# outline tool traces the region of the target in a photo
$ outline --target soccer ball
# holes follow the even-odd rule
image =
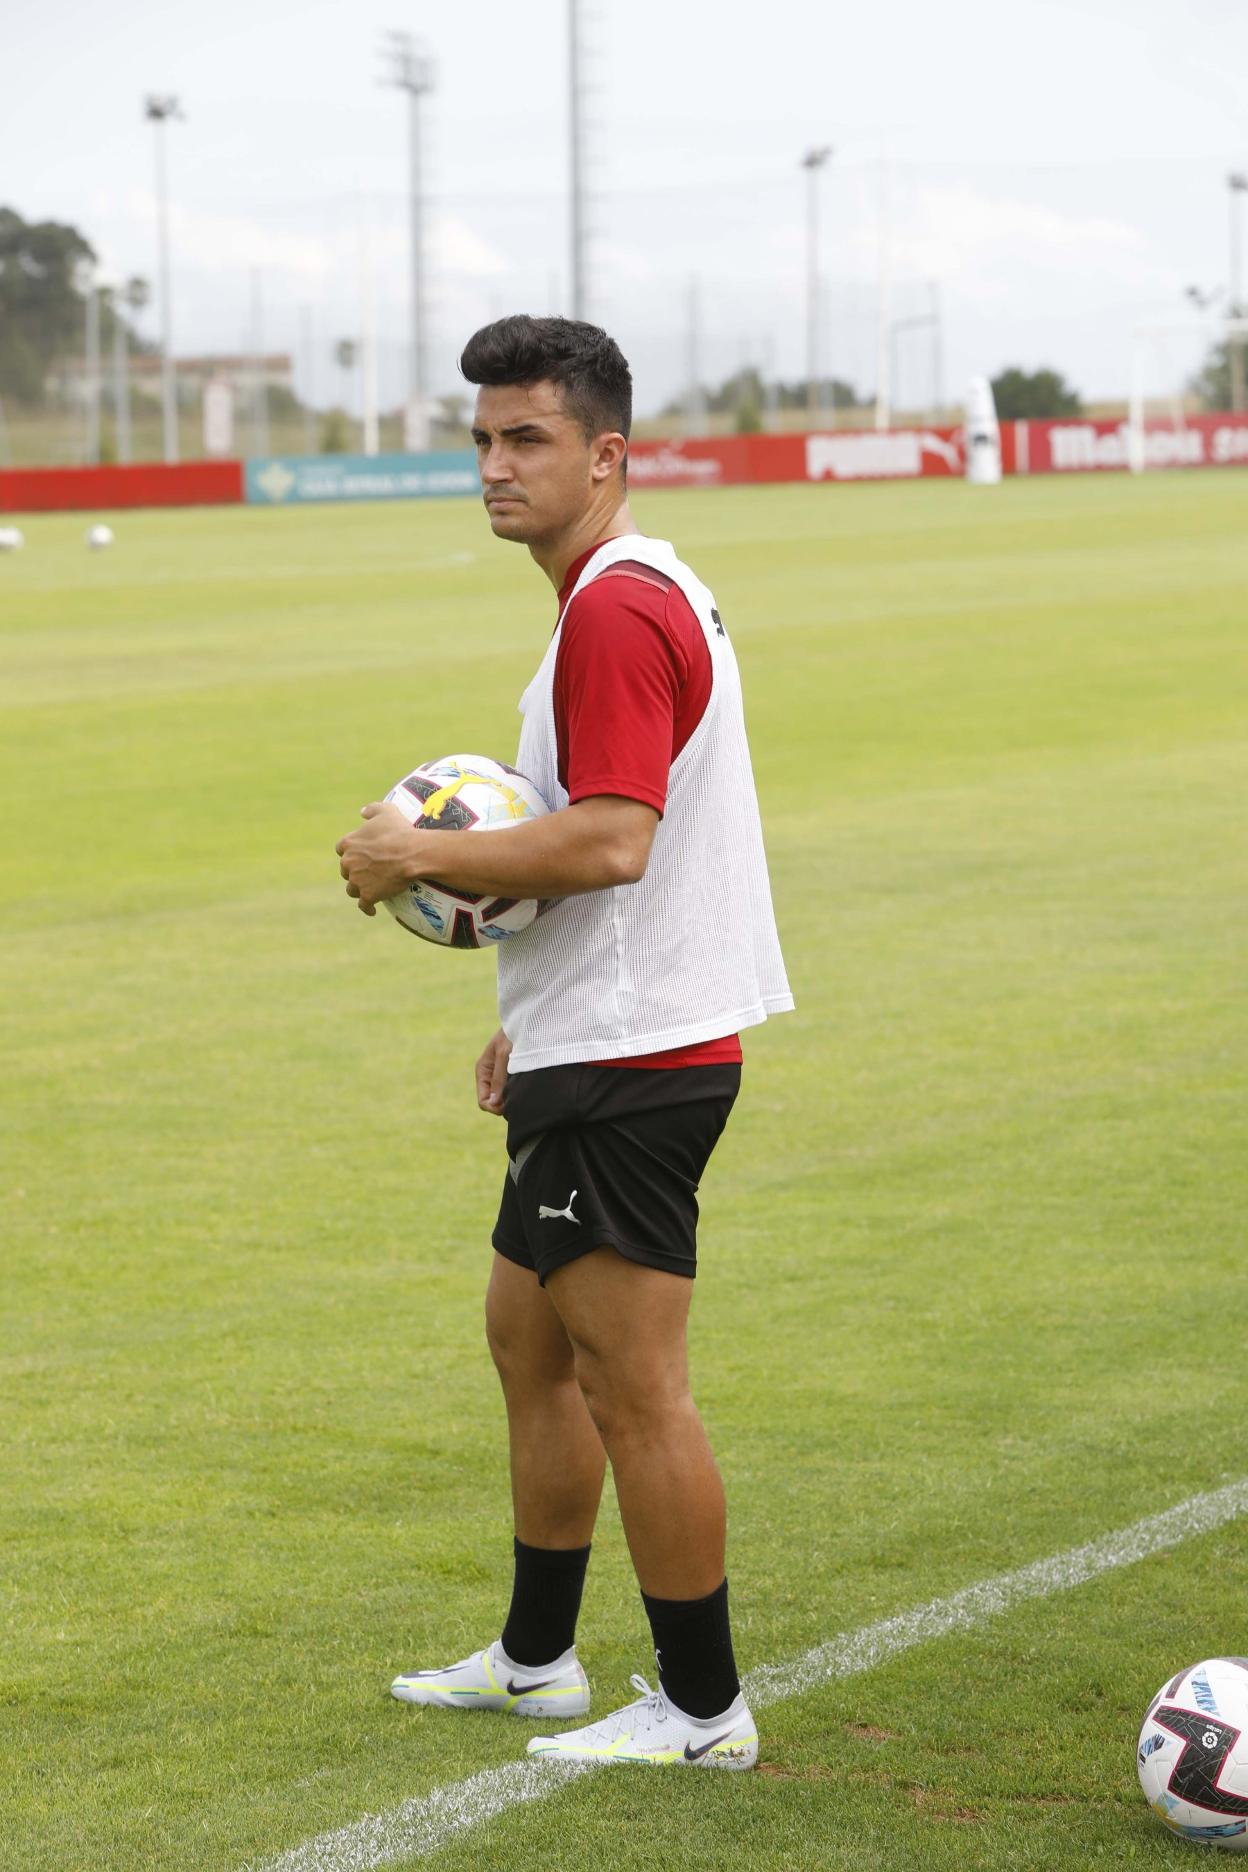
[[[105,524],[98,524],[91,527],[86,534],[86,544],[90,550],[101,550],[111,545],[114,540],[113,530]]]
[[[535,786],[513,768],[480,755],[454,755],[421,765],[384,796],[420,829],[496,831],[545,815],[550,810]],[[386,901],[386,907],[405,929],[437,945],[474,949],[494,945],[528,927],[553,901],[475,895],[421,879]]]
[[[1248,1854],[1248,1658],[1220,1657],[1203,1661],[1177,1674],[1156,1694],[1144,1718],[1137,1749],[1137,1768],[1145,1797],[1166,1826],[1182,1837],[1230,1851]]]
[[[24,538],[19,528],[5,526],[0,528],[0,551],[18,551],[24,546]]]

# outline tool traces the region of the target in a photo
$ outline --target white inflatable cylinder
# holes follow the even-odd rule
[[[1002,480],[1002,465],[1000,432],[991,385],[985,376],[977,376],[972,379],[968,388],[965,418],[966,456],[966,477],[969,483],[980,485],[995,485]]]

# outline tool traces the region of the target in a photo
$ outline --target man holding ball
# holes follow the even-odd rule
[[[686,1326],[695,1269],[698,1183],[740,1088],[740,1031],[792,1006],[776,933],[735,657],[711,594],[666,543],[638,534],[626,501],[632,376],[610,336],[580,321],[512,316],[477,331],[460,364],[478,391],[473,428],[485,504],[496,536],[524,544],[559,596],[556,632],[521,704],[524,719],[517,763],[555,810],[493,839],[414,829],[394,806],[365,807],[366,824],[337,844],[348,892],[365,912],[421,876],[467,891],[564,900],[498,949],[499,1027],[476,1064],[478,1106],[506,1120],[508,1158],[486,1306],[488,1340],[507,1404],[515,1533],[514,1591],[500,1638],[461,1662],[396,1678],[391,1691],[399,1700],[549,1719],[587,1716],[591,1692],[575,1651],[576,1624],[607,1460],[659,1662],[659,1687],[601,1720],[529,1741],[531,1756],[747,1768],[757,1759],[756,1727],[740,1691],[729,1624],[723,1486],[687,1383]]]

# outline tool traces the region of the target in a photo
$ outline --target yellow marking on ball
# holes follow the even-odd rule
[[[431,795],[423,804],[422,817],[437,820],[465,782],[476,781],[489,787],[506,802],[508,817],[518,820],[527,818],[529,810],[522,796],[502,781],[490,776],[465,771],[459,774],[454,780]]]

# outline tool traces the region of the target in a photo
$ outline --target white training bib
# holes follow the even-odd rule
[[[698,618],[711,654],[712,688],[703,717],[670,768],[666,806],[641,881],[569,896],[497,950],[500,1024],[512,1043],[510,1072],[644,1055],[730,1035],[793,1007],[776,930],[736,659],[709,592],[666,542],[633,533],[607,541],[586,563],[568,602],[606,568],[626,560],[650,566],[678,584]],[[553,699],[555,668],[566,605],[539,670],[520,700],[523,724],[516,764],[556,811],[570,804],[559,782]]]

